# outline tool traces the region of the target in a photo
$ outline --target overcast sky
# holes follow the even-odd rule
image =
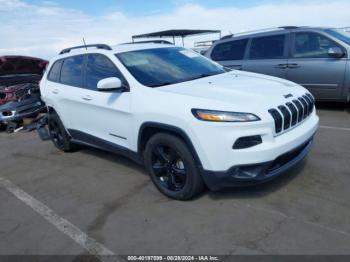
[[[145,33],[155,31],[169,29],[219,29],[223,31],[223,35],[242,31],[286,25],[300,25],[337,27],[350,26],[350,19],[349,15],[350,5],[350,0],[313,0],[309,1],[267,0],[260,1],[252,0],[195,0],[191,1],[181,0],[102,0],[69,0],[53,1],[25,0],[0,0],[0,31],[1,35],[0,48],[0,55],[16,54],[36,56],[48,59],[66,47],[82,44],[82,36],[86,39],[88,43],[100,43],[115,44],[130,41],[133,34]],[[195,40],[205,40],[214,36],[186,39],[186,46],[191,48]]]

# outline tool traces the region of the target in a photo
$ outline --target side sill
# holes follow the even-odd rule
[[[68,131],[72,138],[71,141],[78,144],[89,146],[96,148],[116,154],[121,155],[122,155],[129,158],[135,162],[142,165],[144,164],[142,159],[138,153],[121,146],[102,139],[80,131],[72,129],[68,129]]]

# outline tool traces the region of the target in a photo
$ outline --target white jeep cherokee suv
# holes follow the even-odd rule
[[[52,60],[41,82],[42,97],[48,108],[48,132],[55,146],[64,151],[71,151],[79,144],[88,145],[123,154],[145,165],[156,187],[168,197],[183,200],[188,199],[199,193],[206,186],[213,191],[225,187],[239,186],[255,184],[267,181],[278,176],[302,160],[310,150],[319,119],[315,112],[314,99],[306,89],[289,81],[263,75],[237,71],[229,71],[218,64],[190,50],[165,44],[129,44],[112,47],[102,44],[65,49]]]

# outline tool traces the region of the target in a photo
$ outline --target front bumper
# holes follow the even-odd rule
[[[29,117],[33,117],[35,116],[42,111],[45,107],[44,103],[40,100],[40,97],[34,97],[22,101],[16,102],[10,102],[4,105],[0,106],[0,123],[6,123],[12,121],[18,121],[23,119],[24,118]]]
[[[275,160],[263,163],[246,165],[235,166],[226,171],[210,171],[202,170],[202,176],[206,184],[210,190],[216,191],[226,187],[231,187],[246,186],[263,183],[280,176],[285,173],[285,172],[299,163],[307,156],[311,149],[313,142],[313,135],[310,139],[292,150],[277,157]]]

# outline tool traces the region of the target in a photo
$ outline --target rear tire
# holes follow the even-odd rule
[[[51,140],[55,146],[57,148],[62,151],[67,152],[71,152],[76,150],[77,149],[77,145],[71,142],[70,139],[69,135],[63,125],[57,113],[53,112],[49,113],[48,120],[48,127],[49,133]]]
[[[145,165],[147,170],[150,175],[153,182],[159,191],[170,198],[178,200],[189,200],[204,190],[204,184],[195,160],[193,155],[184,142],[176,136],[165,133],[158,133],[151,137],[147,143],[144,155]]]

